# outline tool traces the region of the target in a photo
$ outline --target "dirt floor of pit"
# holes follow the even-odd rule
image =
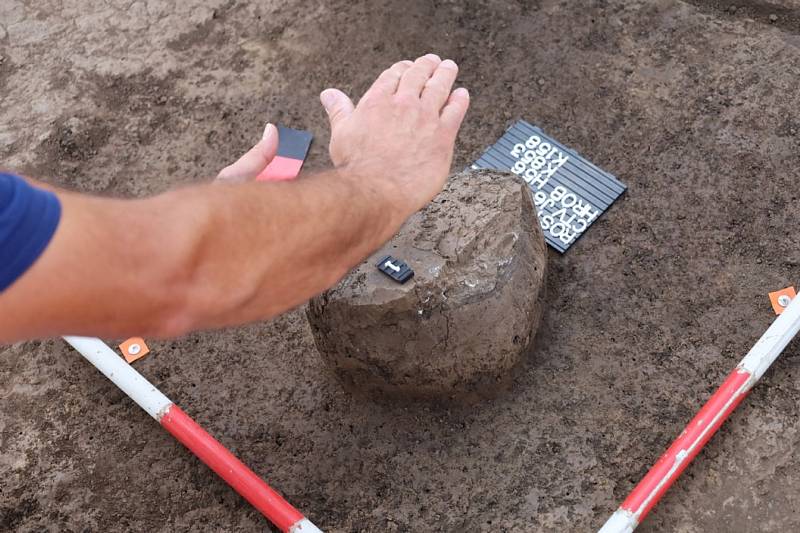
[[[742,2],[694,1],[358,1],[299,2],[75,0],[28,2],[0,0],[0,163],[61,185],[104,195],[139,196],[206,179],[252,144],[268,119],[314,131],[309,170],[326,166],[327,127],[316,93],[331,84],[358,94],[389,62],[433,50],[458,61],[474,102],[459,140],[455,169],[468,164],[516,118],[526,118],[615,174],[630,186],[628,194],[563,257],[551,252],[549,303],[535,351],[508,395],[470,410],[376,407],[345,395],[317,357],[302,310],[269,323],[153,344],[153,354],[135,366],[328,532],[590,531],[597,528],[772,320],[766,293],[799,280],[797,186],[800,170],[800,33],[797,1]],[[262,518],[61,341],[21,343],[0,349],[0,531],[264,531]],[[794,343],[639,530],[646,532],[782,532],[799,530],[800,352]]]

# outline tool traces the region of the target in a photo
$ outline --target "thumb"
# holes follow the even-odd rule
[[[320,100],[328,115],[332,128],[338,122],[346,117],[354,110],[354,106],[350,98],[341,91],[337,89],[330,88],[323,91],[320,95]]]
[[[221,170],[217,177],[217,180],[228,182],[240,182],[251,181],[257,177],[268,165],[276,155],[278,149],[279,137],[277,129],[273,124],[268,123],[265,128],[262,138],[257,144],[235,162]]]

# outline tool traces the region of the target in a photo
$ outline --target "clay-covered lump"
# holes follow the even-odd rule
[[[348,274],[338,285],[311,301],[307,313],[320,356],[348,390],[376,398],[437,399],[493,395],[528,351],[539,324],[544,304],[547,251],[529,189],[513,174],[486,170],[465,172],[452,176],[443,190],[425,209],[412,217],[392,240]],[[414,277],[401,285],[379,270],[376,263],[387,255],[402,261],[414,270]]]

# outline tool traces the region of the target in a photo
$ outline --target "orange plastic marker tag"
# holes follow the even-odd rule
[[[771,303],[776,315],[780,315],[794,298],[796,297],[795,287],[791,286],[781,290],[769,293],[769,296]]]
[[[123,342],[119,347],[125,359],[129,364],[141,358],[149,353],[149,349],[143,339],[138,337],[133,337]]]

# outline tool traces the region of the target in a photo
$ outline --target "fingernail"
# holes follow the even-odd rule
[[[270,138],[271,136],[275,134],[276,130],[275,126],[271,123],[268,122],[265,127],[262,137],[262,140],[266,140]]]
[[[425,55],[425,57],[434,61],[439,62],[441,61],[441,58],[436,54],[430,53]]]
[[[445,59],[440,65],[440,67],[444,68],[448,68],[457,69],[458,67],[456,63],[450,59]]]
[[[454,95],[456,93],[458,93],[468,98],[469,98],[469,93],[467,89],[463,87],[459,87],[454,91]]]
[[[327,109],[334,105],[336,101],[337,97],[336,92],[332,89],[325,89],[320,95],[320,99],[323,106]]]

